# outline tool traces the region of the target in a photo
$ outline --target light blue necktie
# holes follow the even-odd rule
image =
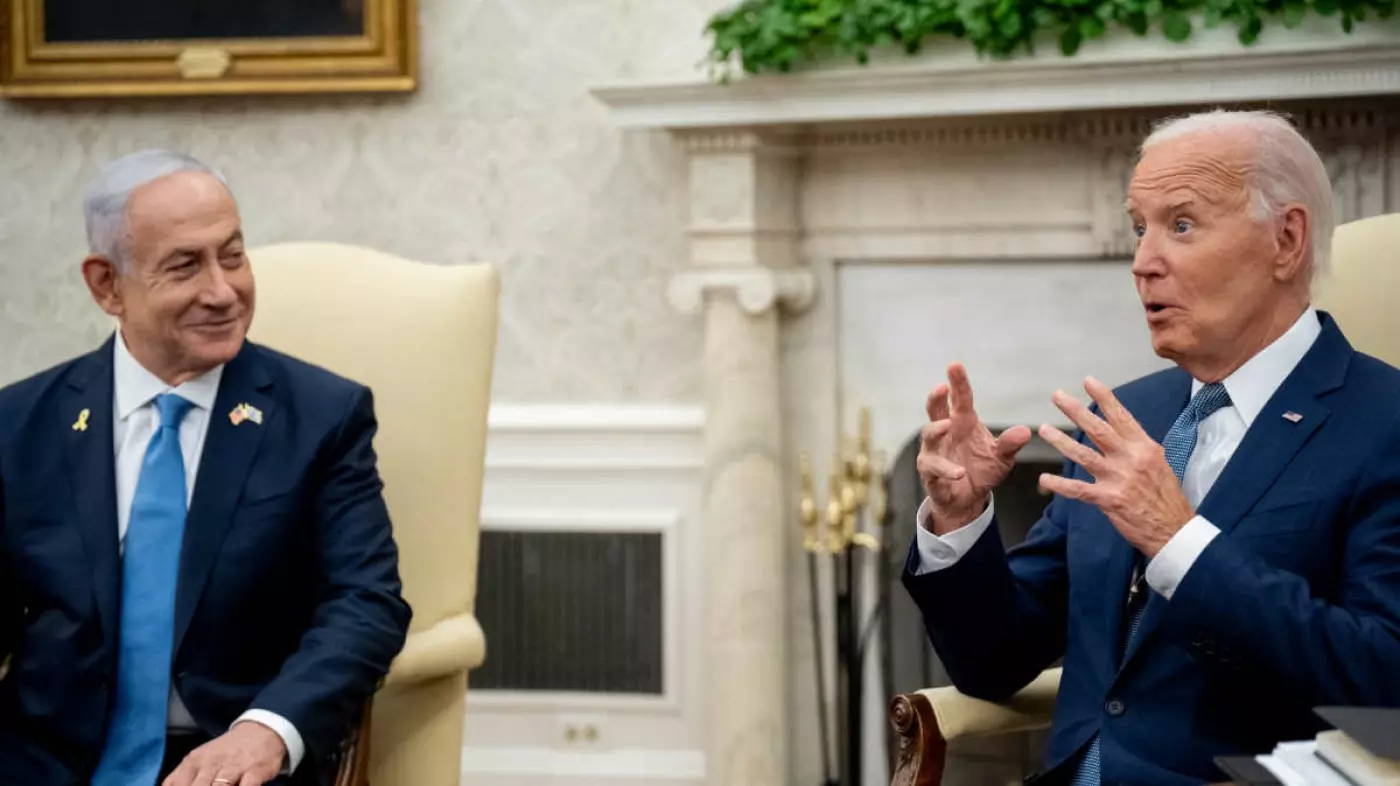
[[[174,394],[164,394],[155,399],[161,425],[148,444],[132,503],[123,554],[118,659],[115,698],[102,756],[91,786],[154,786],[164,755],[172,657],[175,597],[182,539],[187,512],[186,474],[179,439],[179,425],[192,403]]]
[[[1199,424],[1220,409],[1232,405],[1229,395],[1222,383],[1212,383],[1202,387],[1194,396],[1170,428],[1162,443],[1166,459],[1179,482],[1183,482],[1186,469],[1196,445]],[[1101,761],[1100,740],[1097,733],[1086,752],[1072,781],[1072,786],[1098,786],[1101,782]],[[1148,591],[1129,592],[1128,610],[1128,631],[1123,648],[1135,637],[1145,609]],[[1142,576],[1142,566],[1139,560],[1137,575]]]

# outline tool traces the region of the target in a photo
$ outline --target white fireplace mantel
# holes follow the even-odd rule
[[[894,456],[919,427],[926,386],[953,359],[974,363],[984,415],[1004,424],[1052,418],[1046,391],[1071,388],[1086,374],[1126,381],[1153,363],[1128,269],[1136,242],[1122,208],[1139,141],[1162,108],[1302,100],[1296,120],[1320,148],[1343,221],[1398,208],[1400,197],[1400,103],[1379,97],[1400,95],[1400,20],[1360,24],[1350,36],[1325,17],[1292,30],[1271,25],[1253,47],[1241,47],[1230,27],[1199,31],[1184,45],[1154,35],[1105,37],[1067,59],[1050,40],[1035,57],[981,61],[964,41],[940,45],[916,57],[886,56],[866,67],[838,64],[720,84],[705,81],[607,86],[593,90],[620,127],[672,131],[688,162],[688,263],[670,283],[671,303],[704,319],[704,507],[697,552],[704,557],[703,695],[695,696],[709,786],[778,786],[822,777],[817,718],[839,714],[810,688],[820,673],[835,697],[836,656],[831,640],[813,644],[809,612],[814,601],[828,631],[835,629],[829,601],[813,600],[796,564],[795,457],[807,453],[815,477],[826,477],[833,447],[843,445],[859,406],[871,407],[873,442]],[[863,783],[889,782],[882,763],[885,696],[867,671]],[[987,762],[976,783],[1005,778]],[[817,580],[823,594],[831,587],[827,560]]]
[[[1172,44],[1155,31],[1144,38],[1118,32],[1085,44],[1075,57],[1062,57],[1052,39],[1038,49],[1038,54],[994,62],[978,58],[965,42],[942,42],[913,58],[895,54],[863,67],[835,64],[785,75],[738,78],[728,84],[704,81],[601,86],[592,93],[611,108],[614,121],[622,127],[685,129],[782,126],[821,123],[1134,108],[1275,100],[1323,99],[1400,94],[1400,18],[1358,24],[1351,35],[1341,32],[1338,18],[1312,18],[1294,30],[1269,25],[1253,47],[1240,46],[1232,25],[1197,32],[1187,43]]]

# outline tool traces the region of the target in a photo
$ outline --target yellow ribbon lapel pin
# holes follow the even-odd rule
[[[73,431],[85,432],[88,428],[88,421],[90,417],[90,409],[84,407],[80,412],[76,421],[72,425]]]
[[[250,422],[256,425],[261,425],[263,418],[263,414],[261,410],[247,403],[241,403],[230,412],[229,417],[231,422],[234,426],[238,426],[245,422]]]

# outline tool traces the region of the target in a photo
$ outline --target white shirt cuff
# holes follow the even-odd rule
[[[298,731],[291,723],[281,716],[266,710],[250,709],[237,718],[234,724],[246,721],[256,722],[270,729],[280,737],[284,743],[287,753],[286,760],[281,774],[288,775],[294,773],[304,757],[305,751],[304,743]]]
[[[968,524],[942,536],[936,535],[929,526],[931,515],[931,500],[925,499],[916,513],[916,545],[919,556],[919,564],[914,571],[915,575],[922,575],[950,567],[970,551],[994,519],[994,497],[989,497],[987,508],[980,516]]]
[[[1165,598],[1169,600],[1196,560],[1216,536],[1220,534],[1220,530],[1202,516],[1197,515],[1179,530],[1147,565],[1145,577],[1149,586]]]

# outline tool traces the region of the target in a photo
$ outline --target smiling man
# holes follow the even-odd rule
[[[221,177],[191,157],[163,151],[144,151],[113,162],[98,175],[84,203],[91,252],[81,272],[95,302],[120,325],[97,351],[0,390],[0,658],[11,662],[0,684],[0,784],[7,786],[247,786],[324,783],[333,775],[340,744],[404,641],[411,612],[401,597],[395,546],[371,444],[376,427],[370,391],[359,385],[245,340],[256,301],[236,203]]]
[[[1335,321],[1311,307],[1311,284],[1326,269],[1334,222],[1330,186],[1319,155],[1285,119],[1263,112],[1211,112],[1170,121],[1146,139],[1129,189],[1128,208],[1139,241],[1132,269],[1156,353],[1177,366],[1112,390],[1092,378],[1084,383],[1093,408],[1058,390],[1052,400],[1080,430],[1075,438],[1043,424],[1038,432],[1066,457],[1064,473],[1040,480],[1055,497],[1024,543],[1006,554],[997,532],[993,494],[1031,433],[1023,426],[993,436],[977,417],[967,373],[956,363],[931,394],[918,467],[927,493],[904,578],[952,680],[965,693],[993,700],[1008,697],[1061,657],[1063,676],[1047,752],[1045,783],[1189,784],[1221,779],[1215,756],[1267,752],[1280,740],[1311,738],[1320,727],[1311,709],[1319,705],[1398,705],[1400,697],[1400,372],[1351,348]]]

